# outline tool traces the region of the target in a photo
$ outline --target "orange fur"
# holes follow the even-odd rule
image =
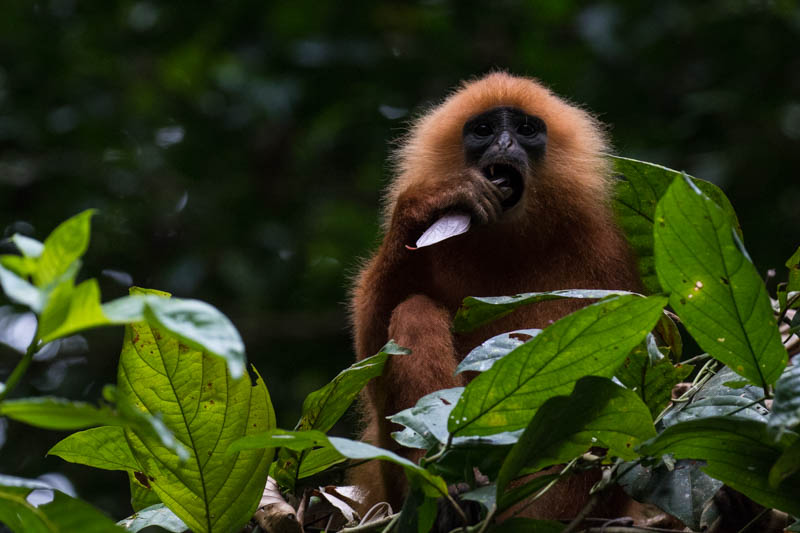
[[[611,173],[603,154],[609,150],[600,124],[588,113],[564,101],[534,80],[497,72],[464,84],[439,105],[416,121],[395,155],[396,175],[388,190],[384,215],[385,240],[357,277],[351,300],[358,360],[373,354],[391,338],[412,349],[412,355],[392,357],[382,377],[369,385],[363,401],[365,425],[364,439],[390,449],[399,449],[389,435],[393,429],[384,417],[414,405],[421,396],[442,388],[465,385],[466,377],[453,375],[456,365],[471,349],[492,335],[518,328],[544,327],[584,304],[570,300],[553,301],[524,308],[502,319],[467,335],[452,335],[451,319],[464,296],[510,295],[525,292],[574,288],[639,289],[638,276],[627,245],[614,224],[609,197]],[[469,187],[462,143],[462,127],[470,117],[498,106],[512,106],[543,119],[547,126],[546,154],[524,178],[526,184],[522,200],[493,223],[473,227],[468,233],[413,252],[403,246],[414,242],[421,232],[454,202],[454,194]],[[402,502],[405,489],[402,473],[390,465],[375,462],[356,469],[352,480],[367,491],[369,502],[386,500],[396,507]],[[557,515],[573,512],[573,505],[551,506]]]

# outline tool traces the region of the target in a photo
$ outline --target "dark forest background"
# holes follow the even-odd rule
[[[781,267],[800,239],[800,10],[794,1],[531,2],[431,0],[416,3],[363,0],[343,2],[295,1],[181,2],[83,0],[5,1],[0,6],[0,225],[6,237],[16,231],[42,239],[58,222],[88,207],[99,208],[83,275],[100,278],[105,301],[125,294],[130,283],[209,301],[231,317],[245,340],[249,357],[267,381],[282,427],[293,427],[304,395],[325,383],[352,360],[345,302],[350,275],[378,241],[379,193],[389,177],[386,157],[408,120],[463,79],[498,68],[539,78],[560,94],[594,111],[609,125],[617,153],[666,165],[718,183],[728,194],[739,214],[749,251],[760,271]],[[34,478],[43,474],[72,483],[79,494],[119,519],[128,514],[126,474],[92,471],[44,454],[62,435],[0,420],[0,473]],[[41,357],[14,396],[45,394],[96,401],[103,385],[114,381],[122,331],[112,329],[85,334],[52,358]],[[18,355],[0,351],[0,381],[6,377]]]

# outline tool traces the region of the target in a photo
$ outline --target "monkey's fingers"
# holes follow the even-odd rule
[[[481,206],[487,215],[486,220],[482,223],[489,223],[494,222],[499,219],[503,211],[502,203],[505,198],[505,194],[500,187],[485,179],[481,179],[480,183],[479,202]]]

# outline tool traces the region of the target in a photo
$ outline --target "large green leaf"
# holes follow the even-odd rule
[[[376,459],[389,461],[401,466],[412,481],[420,484],[427,495],[437,497],[447,494],[447,487],[443,480],[410,461],[390,451],[366,443],[335,437],[329,437],[317,430],[294,431],[288,431],[276,429],[243,437],[234,442],[228,449],[228,453],[240,452],[246,450],[257,450],[267,448],[283,447],[297,451],[314,448],[321,449],[332,448],[345,457],[358,460]]]
[[[126,327],[118,375],[118,396],[146,414],[158,415],[189,452],[189,460],[183,461],[151,435],[125,429],[125,435],[134,456],[161,500],[196,532],[234,531],[252,515],[260,498],[274,451],[261,449],[230,455],[224,453],[230,443],[243,436],[274,428],[275,418],[267,391],[259,376],[253,386],[247,377],[236,379],[227,371],[224,360],[192,349],[165,332],[145,323],[138,323]]]
[[[645,298],[635,295],[623,295],[609,298],[586,307],[563,318],[546,329],[539,335],[495,363],[492,368],[480,375],[467,386],[458,403],[449,416],[448,430],[455,435],[485,435],[524,428],[530,421],[539,407],[550,397],[569,394],[579,378],[588,375],[611,377],[630,351],[645,338],[660,317],[666,298],[656,296]]]
[[[783,480],[779,487],[774,488],[769,485],[769,471],[797,436],[784,436],[778,443],[768,434],[766,424],[753,420],[735,417],[712,417],[680,423],[669,427],[657,437],[642,445],[638,451],[644,455],[658,456],[671,453],[675,458],[701,460],[706,461],[705,472],[766,507],[773,507],[795,515],[800,514],[800,474],[794,474]]]
[[[653,248],[653,227],[656,205],[675,178],[682,175],[680,172],[655,164],[616,156],[609,156],[613,163],[615,171],[623,176],[625,180],[618,180],[615,185],[614,206],[618,224],[623,230],[637,258],[641,278],[648,293],[660,293],[661,289],[656,273]],[[717,186],[703,180],[692,178],[697,187],[721,206],[733,224],[738,228],[735,212],[727,198]]]
[[[40,482],[0,475],[0,522],[16,533],[71,533],[79,531],[85,533],[125,532],[99,511],[83,501],[73,498]],[[38,491],[41,496],[47,498],[52,495],[52,502],[37,504],[28,500],[33,491]]]
[[[44,248],[38,258],[37,270],[33,272],[33,283],[39,287],[43,287],[60,277],[71,265],[83,255],[88,247],[90,236],[90,220],[95,211],[92,208],[66,220],[54,229],[44,242]]]
[[[630,460],[637,457],[634,450],[641,442],[656,435],[649,409],[634,392],[616,385],[607,378],[588,376],[579,380],[570,396],[559,396],[551,398],[542,405],[508,455],[497,478],[497,490],[500,495],[512,480],[525,468],[529,470],[539,470],[548,466],[569,461],[595,445],[608,448],[608,454]]]
[[[614,295],[632,294],[627,291],[601,290],[587,289],[572,289],[541,292],[525,293],[513,296],[483,297],[468,297],[464,299],[454,318],[453,327],[456,332],[463,332],[470,331],[507,315],[520,307],[540,302],[567,298],[578,299],[599,299]]]
[[[726,213],[686,178],[677,178],[662,198],[656,209],[655,242],[656,265],[660,283],[670,295],[670,304],[694,338],[705,351],[757,385],[764,386],[775,382],[786,364],[787,354],[781,342],[766,289],[737,236]]]

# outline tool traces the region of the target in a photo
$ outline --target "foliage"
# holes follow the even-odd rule
[[[628,182],[619,186],[617,201],[623,227],[644,260],[639,264],[652,295],[610,291],[574,290],[466,300],[456,319],[457,329],[466,330],[513,312],[515,308],[557,298],[586,298],[593,302],[542,330],[520,330],[491,338],[468,355],[460,369],[479,373],[466,387],[438,391],[420,399],[416,406],[390,417],[404,428],[393,436],[401,446],[425,451],[418,465],[395,452],[328,434],[368,382],[381,374],[390,357],[405,357],[409,351],[390,342],[377,354],[353,365],[307,396],[294,431],[278,430],[267,388],[255,368],[247,372],[242,342],[233,324],[210,304],[134,287],[130,295],[102,304],[95,280],[75,281],[89,241],[91,210],[62,223],[43,243],[18,235],[11,238],[19,253],[0,256],[0,282],[16,313],[34,313],[37,325],[0,394],[0,415],[42,428],[76,430],[49,451],[67,461],[128,474],[135,513],[117,526],[132,531],[155,525],[170,531],[238,531],[256,510],[269,472],[285,492],[300,496],[344,461],[382,460],[400,465],[411,486],[404,506],[387,527],[402,531],[428,531],[435,519],[438,499],[449,500],[448,484],[468,482],[472,488],[462,498],[481,503],[483,525],[492,526],[496,516],[522,500],[540,497],[557,481],[588,469],[605,470],[598,491],[616,482],[643,499],[657,503],[695,529],[708,525],[713,498],[723,482],[761,505],[800,515],[800,452],[797,371],[789,365],[769,297],[744,248],[732,209],[718,189],[670,170],[629,159],[615,159]],[[18,386],[35,354],[81,330],[124,323],[125,329],[116,386],[109,386],[98,405],[52,397],[6,399]],[[53,490],[47,483],[0,476],[0,509],[13,509],[0,517],[15,531],[63,531],[79,519],[83,530],[116,527],[88,504],[56,492],[49,504],[32,503],[30,491]],[[663,308],[668,304],[705,353],[690,359],[705,362],[680,401],[670,402],[670,390],[691,371],[678,330]],[[784,316],[793,305],[797,253],[786,264],[792,270],[777,312],[791,335],[792,321]],[[501,530],[561,530],[560,523],[511,520]],[[679,478],[669,467],[677,459],[701,461]],[[529,474],[560,463],[558,471],[531,478]],[[673,498],[680,491],[693,494],[691,500]],[[474,468],[489,479],[478,483]],[[774,401],[772,414],[765,406],[767,398]]]

